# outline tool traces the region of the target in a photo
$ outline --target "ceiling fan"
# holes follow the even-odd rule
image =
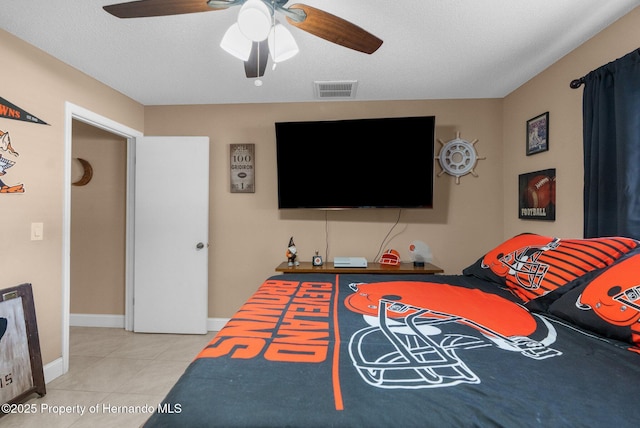
[[[275,61],[274,43],[270,45],[271,39],[278,30],[288,31],[274,19],[276,11],[284,15],[289,24],[330,42],[367,54],[372,54],[381,46],[382,40],[354,24],[327,12],[304,4],[296,4],[286,7],[285,4],[290,0],[138,0],[134,1],[103,6],[105,11],[119,18],[134,18],[162,16],[223,10],[236,6],[241,6],[238,23],[233,25],[226,33],[238,32],[237,25],[241,24],[240,15],[247,9],[246,16],[257,16],[263,20],[268,19],[268,34],[254,35],[246,37],[252,41],[243,55],[232,54],[244,60],[246,78],[263,77],[269,53]],[[256,24],[249,27],[245,23],[245,28],[256,29]],[[226,51],[232,52],[223,46]]]

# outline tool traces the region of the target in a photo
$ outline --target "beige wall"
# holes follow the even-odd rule
[[[454,100],[450,101],[382,102],[342,102],[322,103],[149,107],[145,108],[145,135],[208,135],[211,143],[210,156],[211,175],[210,192],[210,274],[209,313],[211,317],[230,317],[266,277],[275,273],[273,268],[286,259],[285,252],[290,236],[294,236],[300,260],[310,261],[316,249],[325,256],[325,224],[328,231],[329,261],[335,256],[362,256],[373,262],[385,237],[397,219],[398,210],[349,210],[345,211],[277,210],[275,130],[274,121],[327,120],[341,118],[436,115],[436,138],[445,142],[455,138],[458,131],[468,141],[478,139],[476,146],[480,155],[488,159],[479,161],[476,171],[479,177],[465,176],[457,186],[454,178],[446,175],[435,178],[434,210],[403,210],[398,225],[390,235],[394,238],[384,247],[397,249],[408,261],[408,244],[415,239],[423,240],[431,246],[436,263],[448,273],[460,273],[461,269],[475,260],[486,242],[498,243],[502,236],[502,211],[501,190],[502,171],[502,100]],[[229,190],[229,144],[252,143],[256,145],[256,192],[252,194],[231,194]],[[371,150],[393,150],[393,138],[385,148],[371,146]],[[322,183],[322,175],[336,172],[319,172],[318,181]]]
[[[8,184],[24,183],[26,192],[19,195],[0,195],[0,207],[2,218],[0,273],[0,289],[25,282],[32,282],[43,360],[45,365],[61,357],[62,341],[62,252],[65,102],[70,102],[107,117],[135,129],[143,130],[143,106],[1,30],[0,31],[0,57],[3,63],[0,69],[1,97],[31,113],[50,125],[40,125],[8,119],[0,119],[0,130],[10,132],[12,142],[19,154],[15,165],[2,179]],[[44,226],[44,240],[30,241],[31,222],[42,222]]]
[[[487,249],[511,235],[528,230],[561,236],[581,236],[582,173],[581,158],[581,90],[569,90],[569,81],[638,47],[640,20],[638,8],[503,100],[468,100],[396,102],[328,102],[301,104],[151,107],[142,106],[0,30],[0,44],[2,96],[49,123],[50,127],[0,118],[0,129],[11,132],[12,140],[20,153],[19,162],[3,179],[9,184],[24,183],[26,190],[24,195],[0,195],[3,223],[0,289],[23,282],[33,282],[44,364],[50,363],[61,356],[62,250],[65,100],[150,135],[207,135],[211,138],[210,317],[229,317],[283,259],[288,238],[294,235],[302,260],[308,260],[316,249],[324,253],[326,227],[330,258],[339,255],[362,255],[371,260],[397,217],[397,210],[353,211],[278,211],[276,207],[274,121],[416,115],[436,115],[437,123],[436,137],[446,142],[460,132],[462,138],[480,141],[476,146],[483,157],[476,169],[479,177],[465,176],[457,186],[451,176],[436,177],[436,207],[432,210],[404,210],[389,244],[406,257],[406,247],[412,239],[422,239],[432,247],[436,262],[449,273],[457,273]],[[558,168],[558,220],[552,223],[517,220],[517,174],[552,167]],[[232,143],[256,143],[256,194],[229,194],[228,145]],[[530,157],[524,155],[524,121],[544,111],[550,111],[550,151]],[[31,222],[44,222],[44,241],[30,241]]]
[[[71,255],[70,278],[70,314],[124,314],[125,301],[125,258],[127,143],[125,139],[78,121],[73,120],[72,165],[72,182],[77,181],[82,175],[83,170],[77,158],[82,158],[90,163],[94,172],[92,180],[85,186],[71,186]]]
[[[582,97],[583,89],[570,89],[569,82],[640,47],[640,7],[631,12],[512,93],[504,99],[504,137],[504,167],[503,171],[504,185],[503,203],[504,209],[504,237],[527,231],[563,237],[583,237],[583,196]],[[517,186],[518,174],[539,170],[556,167],[557,181],[557,210],[555,223],[517,219],[518,190]],[[525,156],[525,121],[547,111],[550,115],[549,151],[530,156]]]

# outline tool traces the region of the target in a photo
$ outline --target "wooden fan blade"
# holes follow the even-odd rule
[[[246,77],[249,78],[263,77],[265,71],[269,53],[267,40],[257,42],[253,42],[253,44],[249,59],[244,64]]]
[[[119,18],[134,18],[163,16],[211,11],[224,9],[226,8],[222,6],[214,8],[209,7],[206,0],[140,0],[136,1],[109,5],[102,7],[105,11]]]
[[[350,22],[322,10],[303,4],[294,4],[287,9],[299,9],[305,12],[306,17],[301,23],[296,21],[287,16],[287,21],[292,25],[321,38],[339,45],[368,54],[375,52],[381,45],[383,41],[360,27]]]

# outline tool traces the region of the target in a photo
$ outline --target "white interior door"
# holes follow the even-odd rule
[[[208,301],[208,251],[209,137],[143,137],[136,139],[135,158],[134,289],[133,331],[138,332],[163,333],[203,334],[207,332]]]

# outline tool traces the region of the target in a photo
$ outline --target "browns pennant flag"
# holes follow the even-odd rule
[[[39,124],[48,125],[47,123],[29,113],[4,99],[5,98],[0,97],[0,118],[4,118],[16,120],[29,122]]]

